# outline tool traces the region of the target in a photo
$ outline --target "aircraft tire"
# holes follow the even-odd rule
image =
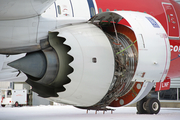
[[[137,110],[137,114],[147,114],[146,107],[145,109],[146,101],[147,101],[146,98],[143,98],[143,99],[138,102],[137,102],[136,106]]]
[[[148,114],[158,114],[160,110],[160,106],[161,108],[159,100],[156,98],[151,98],[147,100],[146,105],[146,110]]]

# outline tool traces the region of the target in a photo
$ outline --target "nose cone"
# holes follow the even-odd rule
[[[46,59],[43,53],[41,52],[34,52],[36,53],[31,53],[26,55],[26,56],[22,58],[12,62],[8,64],[10,66],[19,70],[20,70],[28,75],[32,76],[36,78],[40,78],[43,77],[44,73],[45,75],[46,70],[46,66],[47,64]]]

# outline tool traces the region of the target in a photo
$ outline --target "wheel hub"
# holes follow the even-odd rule
[[[156,102],[155,101],[152,105],[152,109],[155,111],[157,111],[159,107],[158,103]]]

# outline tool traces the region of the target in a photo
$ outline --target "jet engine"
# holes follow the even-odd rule
[[[114,12],[105,12],[97,14],[87,22],[83,23],[68,25],[50,32],[48,36],[49,47],[40,51],[28,53],[25,57],[11,63],[9,65],[23,71],[28,77],[27,83],[31,85],[33,90],[43,97],[48,97],[48,99],[58,102],[75,106],[80,108],[95,109],[102,109],[109,105],[116,107],[125,105],[131,102],[136,102],[146,96],[153,86],[155,82],[163,81],[167,74],[170,62],[170,47],[167,35],[161,24],[153,17],[145,13],[126,11],[118,11]]]

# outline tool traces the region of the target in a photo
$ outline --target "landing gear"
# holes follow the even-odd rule
[[[160,103],[158,99],[156,98],[148,98],[150,99],[145,98],[141,100],[142,101],[137,102],[136,106],[137,108],[137,112],[138,110],[137,114],[158,114],[160,110]]]
[[[146,99],[146,98],[142,99],[141,101],[137,102],[136,106],[137,110],[137,114],[147,114],[147,112],[145,106],[147,100]]]
[[[160,103],[158,99],[156,98],[151,98],[147,100],[146,105],[146,111],[150,114],[158,114],[160,110]]]

